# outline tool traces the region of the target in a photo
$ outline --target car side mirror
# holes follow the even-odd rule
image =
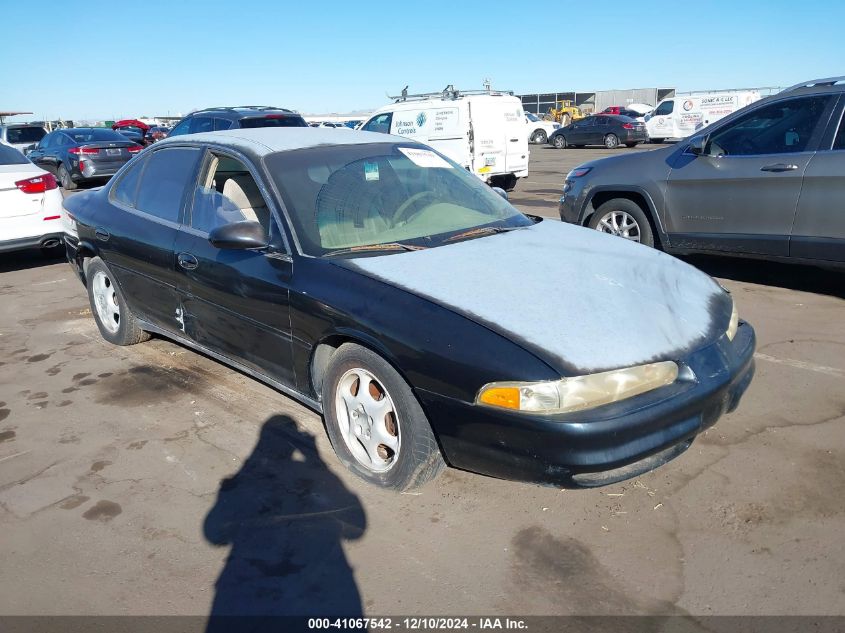
[[[497,194],[507,201],[509,198],[507,191],[500,187],[499,187],[494,186],[490,188]]]
[[[687,149],[691,154],[698,156],[702,155],[705,151],[707,140],[707,136],[697,136],[690,139]]]
[[[265,229],[259,222],[251,221],[242,221],[218,226],[209,233],[208,239],[211,244],[219,249],[238,250],[260,249],[268,247],[269,243]]]

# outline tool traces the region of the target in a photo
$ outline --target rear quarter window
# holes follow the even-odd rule
[[[12,127],[7,129],[7,142],[16,144],[21,143],[37,143],[48,133],[43,128],[36,126],[32,126],[30,127]]]
[[[111,189],[111,200],[133,208],[135,205],[139,181],[149,155],[137,158],[121,176],[119,180]]]
[[[241,128],[279,127],[308,127],[303,118],[296,116],[265,116],[263,117],[253,117],[241,119],[239,123]]]

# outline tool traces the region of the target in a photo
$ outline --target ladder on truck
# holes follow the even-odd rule
[[[462,96],[473,95],[504,95],[513,96],[515,92],[509,91],[493,90],[488,83],[484,89],[478,90],[458,90],[451,84],[446,86],[442,91],[425,93],[409,94],[407,85],[402,91],[400,95],[390,96],[387,97],[396,103],[410,101],[418,101],[434,99],[455,100]]]

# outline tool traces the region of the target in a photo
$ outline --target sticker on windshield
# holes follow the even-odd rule
[[[398,147],[399,151],[401,152],[414,163],[420,167],[429,168],[451,168],[452,166],[444,159],[432,151],[421,149]]]
[[[364,173],[366,181],[379,181],[379,173],[378,164],[374,162],[364,162]]]

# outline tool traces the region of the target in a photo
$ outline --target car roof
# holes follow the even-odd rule
[[[414,142],[407,139],[381,133],[350,130],[342,130],[332,127],[267,127],[207,132],[169,137],[157,142],[156,146],[190,143],[200,143],[215,144],[247,150],[259,156],[277,152],[308,148],[323,145],[349,145],[369,143],[377,143]]]

